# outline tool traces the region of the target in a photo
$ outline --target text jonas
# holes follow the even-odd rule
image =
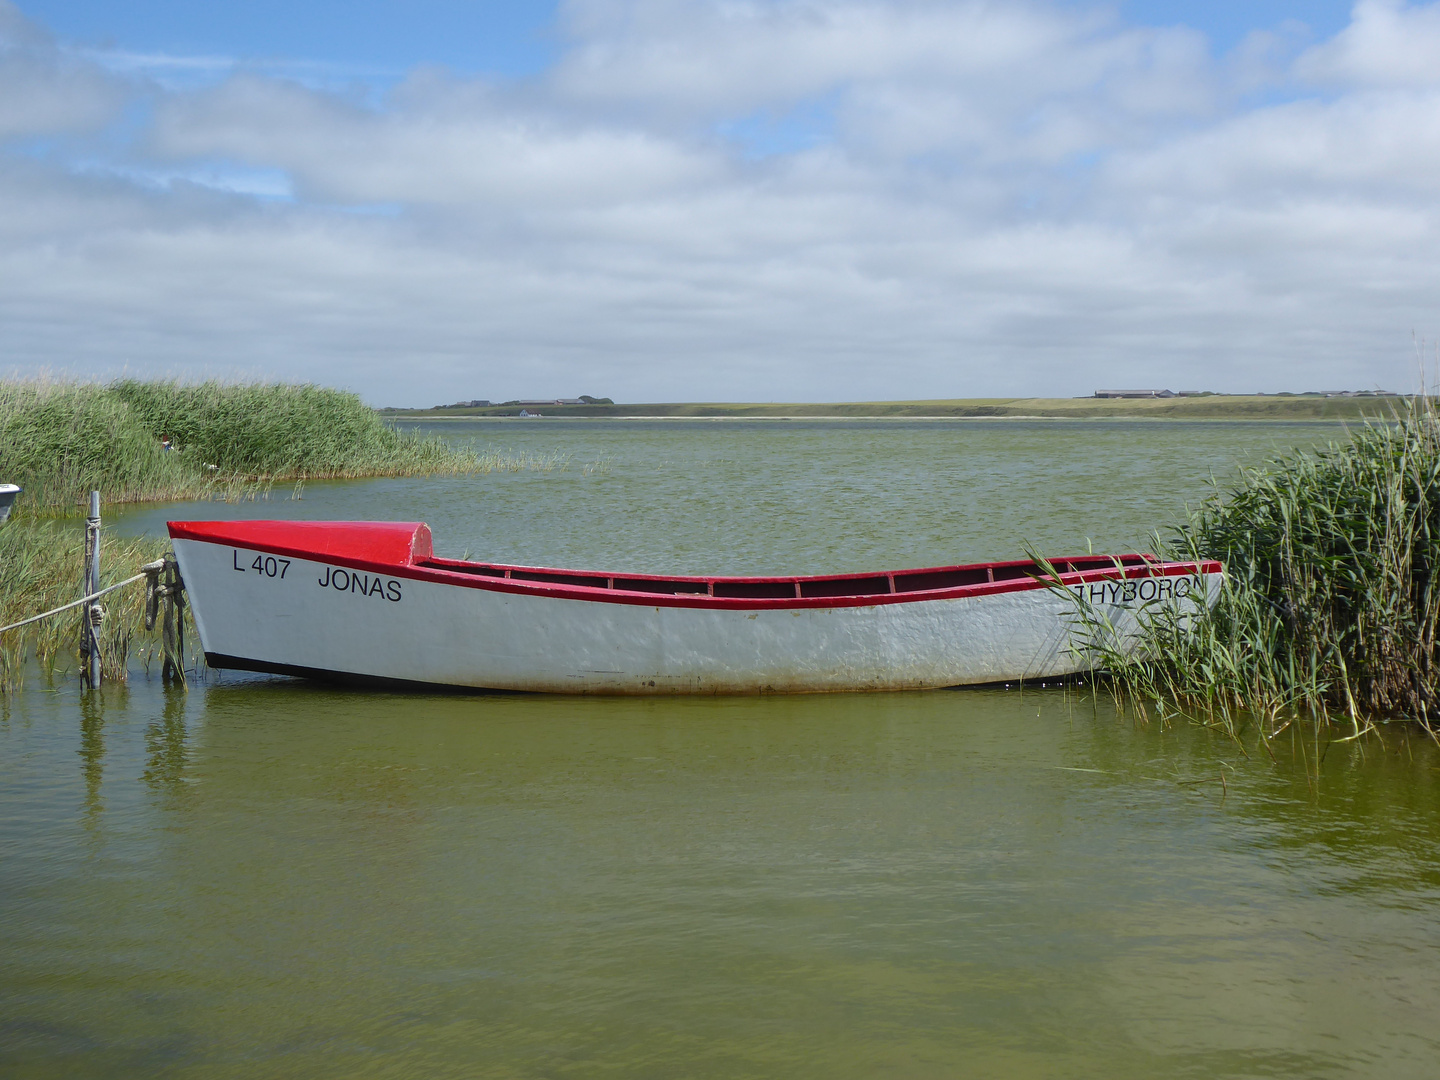
[[[383,579],[359,572],[327,567],[323,578],[317,579],[320,586],[367,596],[379,596],[391,602],[399,602],[402,597],[402,583],[394,579]]]

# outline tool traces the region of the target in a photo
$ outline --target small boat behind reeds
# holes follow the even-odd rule
[[[12,483],[2,483],[0,487],[0,524],[4,523],[9,517],[14,502],[23,489]]]
[[[1130,641],[1146,612],[1188,613],[1214,601],[1222,578],[1218,562],[1165,562],[1140,554],[1002,562],[830,576],[686,576],[569,570],[437,558],[427,525],[416,523],[252,521],[248,522],[170,522],[169,528],[208,664],[220,667],[353,682],[592,694],[707,694],[918,689],[1063,678],[1093,667],[1085,628],[1103,620],[1112,643]]]

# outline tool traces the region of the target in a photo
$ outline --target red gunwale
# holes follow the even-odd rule
[[[883,605],[1047,589],[1051,583],[1034,577],[1037,567],[1031,559],[865,573],[809,576],[698,576],[600,572],[435,558],[428,528],[422,523],[249,521],[245,522],[168,522],[170,537],[290,557],[393,577],[520,595],[536,595],[590,602],[729,610],[826,608]],[[1151,554],[1051,558],[1062,585],[1097,581],[1221,573],[1220,562],[1163,562]],[[927,588],[913,587],[904,578],[976,577],[976,581]],[[883,582],[896,591],[842,593],[843,582]],[[717,588],[724,592],[777,590],[793,586],[795,596],[715,595]],[[625,585],[672,585],[685,591],[615,587],[617,581]],[[586,579],[606,585],[533,579],[538,578]]]

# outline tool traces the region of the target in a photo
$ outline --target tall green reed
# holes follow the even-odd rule
[[[178,450],[230,470],[284,477],[308,476],[312,478],[411,474],[472,469],[474,463],[440,439],[418,437],[389,426],[354,394],[313,385],[197,383],[125,380],[110,388],[155,441],[168,435]]]
[[[50,518],[32,519],[8,522],[0,531],[0,625],[7,625],[71,602],[81,596],[84,531],[79,522]],[[77,658],[82,614],[76,609],[0,636],[0,694],[22,686],[27,661],[34,659],[49,671],[67,667]],[[103,678],[124,682],[132,657],[148,665],[158,653],[158,635],[144,629],[145,587],[141,583],[109,594],[102,602],[105,612],[100,635]],[[141,565],[160,558],[169,542],[156,538],[116,538],[107,531],[101,543],[107,583],[133,575]]]
[[[210,479],[190,461],[169,453],[137,421],[126,403],[99,385],[40,381],[20,382],[0,382],[0,478],[25,487],[16,511],[73,512],[92,489],[103,489],[107,500],[120,502],[185,497],[201,493]]]
[[[1440,658],[1437,654],[1440,596],[1440,422],[1433,401],[1420,396],[1407,402],[1388,423],[1369,422],[1343,440],[1244,470],[1230,487],[1216,490],[1167,537],[1156,537],[1157,551],[1170,560],[1220,559],[1226,572],[1218,604],[1196,615],[1161,609],[1147,613],[1138,649],[1113,640],[1092,612],[1081,612],[1082,644],[1096,654],[1115,692],[1141,706],[1215,721],[1233,732],[1256,719],[1270,732],[1300,716],[1348,725],[1356,734],[1382,720],[1415,720],[1431,729],[1440,699]]]
[[[121,381],[110,386],[52,380],[0,381],[0,479],[26,488],[18,504],[19,513],[73,513],[94,488],[103,491],[106,503],[255,496],[276,481],[447,473],[470,474],[565,467],[564,456],[520,455],[456,447],[442,439],[394,429],[354,394],[311,385],[198,383]],[[175,451],[164,449],[161,437],[168,437]]]

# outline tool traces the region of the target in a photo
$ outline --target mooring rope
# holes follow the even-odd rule
[[[0,628],[1,633],[22,627],[95,600],[109,593],[127,586],[145,578],[159,573],[163,566],[163,560],[143,566],[141,572],[121,582],[117,583],[74,601],[48,611]]]

